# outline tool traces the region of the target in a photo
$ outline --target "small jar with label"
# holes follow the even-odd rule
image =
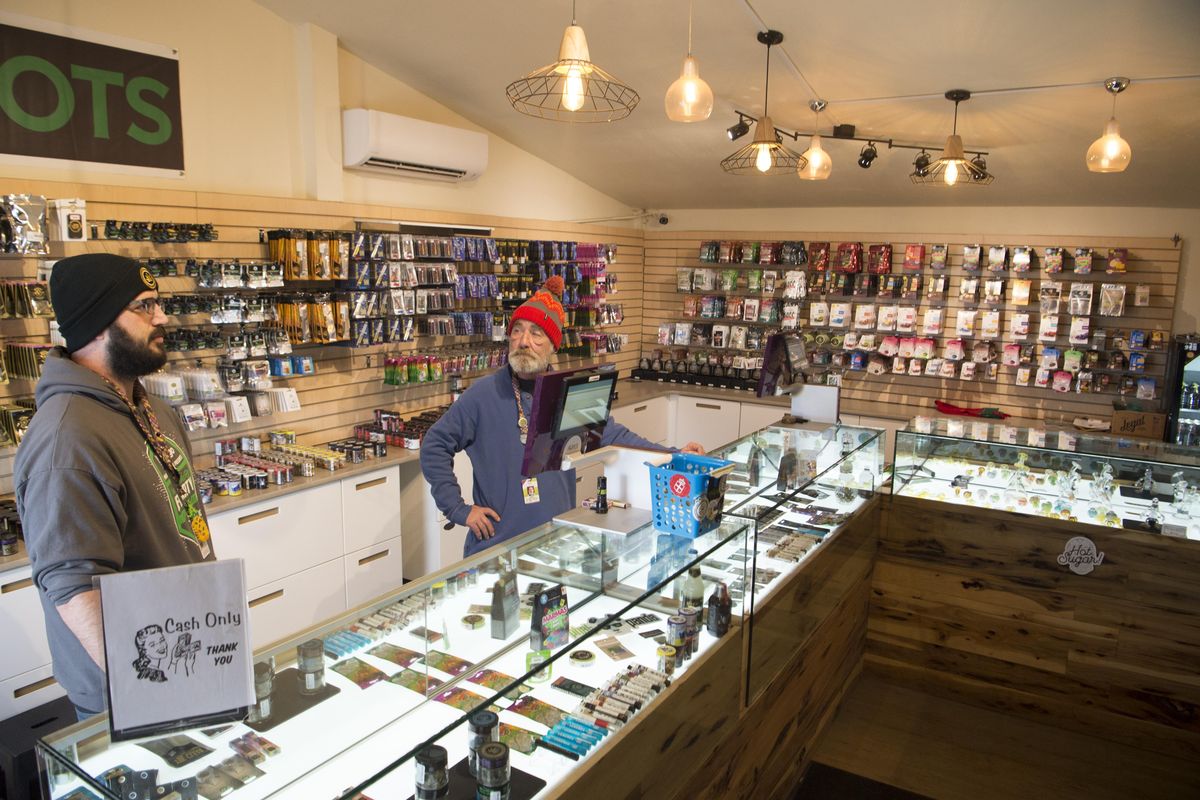
[[[302,695],[314,695],[320,692],[325,686],[324,645],[322,639],[314,638],[300,644],[297,649],[297,665],[300,684],[298,689]]]
[[[487,742],[478,749],[478,764],[476,800],[509,800],[510,790],[510,767],[508,746],[501,742]]]
[[[272,713],[272,703],[271,696],[273,692],[274,674],[273,666],[266,662],[259,662],[254,664],[253,670],[256,702],[245,720],[249,723],[268,721]]]
[[[447,768],[448,757],[445,748],[438,745],[428,745],[417,752],[415,760],[416,774],[414,800],[440,800],[449,796],[449,774]]]
[[[472,714],[468,720],[469,749],[468,760],[469,773],[474,776],[478,776],[478,750],[487,742],[499,742],[499,719],[496,713],[484,710]]]

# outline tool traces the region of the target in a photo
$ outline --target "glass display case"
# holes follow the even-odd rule
[[[771,593],[775,579],[790,572],[816,547],[854,516],[874,495],[884,471],[884,431],[860,427],[809,425],[769,426],[711,453],[716,457],[732,461],[736,466],[726,480],[725,513],[749,519],[754,526],[755,580],[759,590],[758,601]]]
[[[734,462],[736,468],[727,476],[726,513],[747,518],[752,525],[753,587],[745,602],[744,618],[748,620],[748,649],[744,668],[745,704],[753,703],[777,676],[789,653],[826,609],[822,597],[810,602],[790,598],[782,609],[772,602],[794,573],[837,542],[835,537],[866,510],[884,475],[884,430],[812,423],[793,426],[770,426],[736,441],[712,454]]]
[[[531,796],[575,771],[608,735],[653,703],[653,697],[711,647],[740,628],[742,619],[725,588],[742,592],[749,579],[752,524],[730,515],[718,528],[693,539],[660,533],[648,526],[626,536],[551,523],[258,653],[253,662],[258,702],[244,722],[129,741],[111,742],[104,715],[75,725],[41,740],[38,750],[48,794],[52,799],[154,797],[208,798],[325,797],[412,797],[418,780],[437,782],[443,771],[459,786],[475,785],[467,763],[469,737],[496,739],[507,746],[505,758],[489,756],[488,776],[496,777],[502,759],[511,775],[514,798]],[[468,719],[479,710],[490,710],[483,733]],[[430,761],[420,749],[432,742],[446,749]],[[691,610],[698,601],[706,614]]]
[[[919,418],[897,433],[893,487],[895,494],[1188,538],[1200,540],[1200,458],[1183,448],[1155,441],[1070,431],[1019,427],[990,421]]]

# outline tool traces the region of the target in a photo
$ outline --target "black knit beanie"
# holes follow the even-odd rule
[[[66,341],[68,352],[73,352],[87,345],[109,326],[138,295],[146,291],[158,289],[157,281],[147,268],[127,257],[109,253],[91,253],[64,258],[55,263],[50,280],[51,301],[62,334]]]

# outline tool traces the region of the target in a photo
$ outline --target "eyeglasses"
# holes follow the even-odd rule
[[[162,306],[158,297],[152,297],[134,301],[126,307],[129,311],[147,316],[152,316],[157,312],[161,310]]]

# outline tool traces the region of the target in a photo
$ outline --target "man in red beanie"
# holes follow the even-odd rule
[[[544,523],[575,506],[575,470],[548,471],[528,480],[520,475],[535,378],[550,367],[551,359],[562,343],[565,315],[561,302],[564,281],[555,275],[513,312],[509,330],[508,365],[473,384],[428,431],[421,447],[421,467],[439,509],[450,520],[471,530],[464,544],[464,557]],[[601,441],[601,446],[619,444],[655,450],[663,448],[635,434],[609,417]],[[453,456],[464,449],[471,460],[474,480],[473,505],[465,502],[453,471]],[[690,441],[683,452],[704,453],[700,445]]]
[[[47,357],[36,391],[37,410],[19,448],[14,467],[15,492],[36,584],[41,598],[56,680],[64,687],[82,719],[105,708],[103,639],[98,590],[93,588],[93,576],[199,562],[214,558],[205,515],[199,499],[187,438],[174,411],[161,399],[148,397],[138,378],[161,368],[167,362],[162,326],[168,321],[158,301],[157,280],[135,260],[114,254],[94,253],[64,258],[55,264],[50,280],[51,300],[67,348],[54,348]]]

